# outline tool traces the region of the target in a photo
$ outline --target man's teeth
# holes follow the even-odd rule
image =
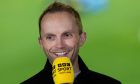
[[[60,52],[58,53],[54,53],[58,56],[62,56],[66,55],[66,52]]]

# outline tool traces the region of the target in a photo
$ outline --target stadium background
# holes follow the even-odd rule
[[[113,77],[119,80],[124,84],[140,84],[140,4],[140,0],[108,0],[108,3],[102,8],[97,9],[92,8],[86,11],[81,8],[85,8],[89,5],[84,6],[80,8],[78,4],[70,3],[79,10],[81,16],[84,29],[87,33],[87,42],[82,48],[80,52],[81,56],[90,69]],[[40,71],[44,66],[46,58],[43,52],[38,43],[38,18],[42,11],[46,8],[48,4],[52,2],[52,0],[0,0],[0,84],[18,84],[28,78]]]

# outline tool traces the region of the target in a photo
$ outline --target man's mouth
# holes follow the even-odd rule
[[[67,52],[55,52],[54,54],[57,56],[65,56],[69,53]]]

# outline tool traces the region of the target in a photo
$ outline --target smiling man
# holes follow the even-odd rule
[[[83,31],[81,20],[78,12],[70,6],[68,5],[63,4],[59,2],[54,2],[44,11],[40,17],[39,22],[39,34],[40,32],[39,42],[46,55],[48,59],[44,69],[34,76],[27,80],[22,83],[23,84],[54,84],[54,82],[52,76],[52,64],[55,59],[59,57],[64,56],[68,57],[70,59],[73,66],[75,78],[74,80],[74,84],[85,84],[90,82],[90,84],[119,84],[121,83],[117,80],[111,77],[89,70],[88,68],[82,60],[79,55],[79,50],[85,42],[86,40],[86,32]]]

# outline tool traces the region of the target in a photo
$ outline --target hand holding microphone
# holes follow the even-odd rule
[[[71,61],[70,60],[68,57],[59,57],[55,59],[52,65],[52,73],[53,79],[55,83],[56,84],[73,84],[74,78],[74,73]]]

